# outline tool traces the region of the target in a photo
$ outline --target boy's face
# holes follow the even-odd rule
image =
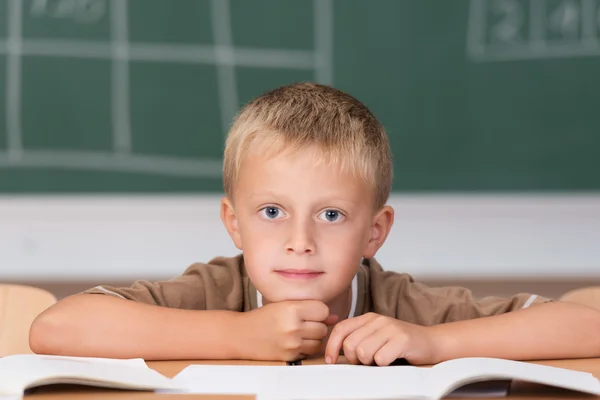
[[[343,172],[334,165],[316,162],[315,149],[304,149],[294,153],[288,152],[269,158],[253,153],[244,158],[235,189],[235,207],[227,198],[222,201],[221,216],[236,246],[243,251],[245,263],[250,279],[263,296],[270,302],[315,299],[328,303],[346,291],[356,272],[362,257],[372,257],[383,243],[393,222],[393,211],[389,206],[374,212],[372,188],[363,181]]]

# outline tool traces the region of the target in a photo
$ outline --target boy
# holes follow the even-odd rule
[[[386,204],[392,180],[392,163],[388,141],[383,127],[362,103],[345,93],[326,86],[305,83],[280,87],[249,102],[236,118],[227,138],[224,159],[224,187],[226,196],[221,203],[221,219],[241,255],[234,258],[218,257],[206,264],[193,264],[182,276],[166,282],[137,281],[130,288],[98,287],[62,300],[41,314],[32,325],[29,341],[34,352],[66,355],[156,359],[226,359],[289,360],[320,354],[334,364],[341,350],[350,363],[386,365],[401,357],[414,364],[432,364],[456,357],[483,356],[517,359],[534,359],[600,356],[600,312],[587,307],[558,302],[524,293],[507,299],[490,297],[476,301],[468,290],[456,287],[427,288],[407,275],[384,271],[373,257],[385,241],[393,223],[394,211]]]

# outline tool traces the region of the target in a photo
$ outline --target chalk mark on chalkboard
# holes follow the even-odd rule
[[[213,0],[211,4],[215,45],[192,45],[130,42],[128,35],[127,0],[110,0],[111,40],[106,42],[87,40],[53,38],[49,39],[22,38],[23,0],[9,0],[8,37],[0,40],[0,55],[7,55],[6,126],[8,135],[6,151],[0,151],[0,167],[47,168],[58,168],[134,172],[180,176],[221,177],[222,160],[172,156],[150,156],[133,153],[130,108],[129,62],[134,61],[184,63],[216,65],[218,69],[222,130],[226,132],[239,105],[235,72],[235,66],[266,68],[315,70],[317,82],[331,84],[333,80],[332,58],[333,54],[333,0],[314,0],[315,49],[311,50],[276,49],[233,46],[232,39],[229,0]],[[21,56],[33,56],[112,60],[112,127],[113,150],[105,153],[89,151],[23,149],[21,119]],[[107,4],[81,0],[78,4],[66,2],[50,6],[48,2],[39,1],[33,5],[30,11],[35,18],[76,18],[83,12],[91,12],[96,17],[77,21],[92,23],[105,13]]]
[[[24,39],[22,43],[20,54],[52,57],[106,59],[119,58],[126,54],[129,61],[152,61],[199,64],[209,64],[213,65],[217,63],[216,53],[221,51],[220,46],[195,45],[129,43],[127,53],[119,52],[115,54],[110,44],[82,40],[62,39]],[[265,49],[238,47],[233,49],[233,59],[229,61],[232,65],[270,68],[313,69],[317,62],[313,51],[280,49]],[[0,54],[8,54],[9,52],[7,40],[0,39]]]
[[[469,7],[466,53],[469,60],[476,62],[508,61],[549,58],[567,58],[589,56],[600,56],[600,0],[562,0],[551,3],[547,0],[470,0]]]
[[[56,0],[52,1],[48,0],[33,0],[30,9],[30,14],[34,17],[39,18],[48,17],[58,19],[71,19],[76,22],[84,24],[92,24],[104,17],[107,6],[105,0]]]
[[[21,109],[21,78],[22,24],[22,14],[23,4],[22,0],[11,0],[8,4],[9,9],[7,14],[8,30],[8,37],[5,46],[7,53],[6,84],[6,120],[7,138],[8,156],[12,159],[18,159],[23,151],[22,144]]]
[[[333,23],[334,19],[333,4],[333,0],[315,0],[314,5],[315,46],[316,54],[314,66],[316,69],[316,79],[319,83],[333,85],[333,68],[332,64],[333,50]]]
[[[111,95],[112,93],[112,111],[113,141],[114,151],[124,153],[130,153],[132,144],[130,111],[129,98],[129,77],[128,44],[128,26],[127,3],[121,0],[112,0],[111,5],[111,35],[113,55],[111,80],[112,86]]]
[[[188,177],[220,178],[222,174],[222,159],[199,158],[195,159],[189,158],[162,156],[149,156],[145,155],[87,151],[45,150],[34,150],[26,149],[19,158],[11,157],[8,152],[0,152],[0,167],[39,168],[55,168],[73,170],[84,170],[141,173],[156,175]]]
[[[230,13],[229,0],[211,0],[211,22],[215,44],[217,45],[219,50],[215,52],[217,59],[217,66],[218,92],[221,115],[221,127],[223,134],[227,133],[234,116],[239,107],[235,69],[233,65],[234,59]]]

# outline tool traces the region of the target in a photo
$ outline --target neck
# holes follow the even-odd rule
[[[342,293],[327,304],[330,310],[330,314],[338,315],[338,321],[346,320],[351,309],[352,297],[352,290],[350,285],[347,289],[342,292]]]
[[[337,323],[343,320],[347,319],[351,309],[352,301],[352,289],[350,285],[348,288],[330,302],[327,304],[330,310],[330,314],[338,315]],[[325,349],[331,333],[333,329],[334,325],[328,327],[328,331],[327,334],[323,340],[320,352],[314,356],[320,357],[324,355]]]

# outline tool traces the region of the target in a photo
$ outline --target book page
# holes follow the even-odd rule
[[[419,368],[407,366],[389,367],[377,367],[346,365],[269,366],[191,365],[181,372],[172,380],[180,386],[185,386],[188,393],[205,394],[256,394],[258,399],[289,399],[293,398],[318,399],[398,398],[401,392],[408,397],[422,397],[423,386],[418,383],[422,378],[422,373]]]
[[[600,395],[600,381],[591,374],[587,373],[560,368],[502,359],[472,357],[452,360],[441,363],[431,368],[431,386],[430,397],[437,399],[468,383],[492,380],[507,379],[515,379],[593,394]]]
[[[141,358],[127,359],[101,358],[97,357],[82,357],[60,356],[54,355],[32,354],[18,354],[20,355],[15,355],[0,357],[0,365],[2,365],[3,360],[9,360],[14,358],[27,359],[59,360],[89,361],[96,363],[114,363],[122,365],[127,365],[148,368],[148,367],[144,359]]]
[[[225,394],[229,395],[256,394],[260,391],[261,385],[265,382],[270,382],[276,378],[278,370],[284,368],[305,368],[303,367],[279,366],[255,366],[233,365],[189,365],[173,378],[173,382],[185,388],[186,392],[200,394]]]
[[[267,386],[263,387],[263,391],[257,396],[257,400],[271,400],[300,399],[307,400],[320,399],[324,400],[389,399],[407,398],[418,399],[427,397],[427,383],[426,378],[428,369],[409,366],[393,366],[385,367],[342,365],[332,365],[314,369],[296,368],[278,374],[277,378]]]
[[[145,390],[164,389],[177,389],[170,379],[147,367],[145,362],[126,360],[95,359],[72,357],[39,356],[34,355],[22,355],[18,356],[11,356],[0,359],[0,370],[2,370],[2,381],[0,385],[0,395],[15,395],[22,394],[26,389],[37,386],[60,383],[69,383],[117,388]]]

